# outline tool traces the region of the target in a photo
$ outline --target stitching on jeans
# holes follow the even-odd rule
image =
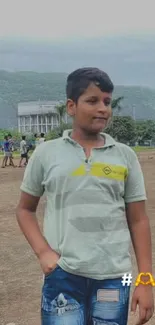
[[[59,316],[63,315],[65,313],[70,311],[77,310],[80,308],[80,304],[73,299],[65,296],[63,293],[60,293],[56,298],[51,301],[49,301],[43,294],[42,299],[42,308],[43,310]]]
[[[105,321],[93,319],[93,325],[120,325],[118,323],[111,321]]]

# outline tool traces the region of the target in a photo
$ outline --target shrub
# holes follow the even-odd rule
[[[47,134],[46,139],[47,140],[51,140],[56,139],[62,136],[64,131],[68,129],[72,129],[72,124],[68,124],[64,123],[62,125],[52,130]]]

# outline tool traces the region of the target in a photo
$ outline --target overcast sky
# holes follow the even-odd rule
[[[86,37],[127,33],[136,33],[155,32],[155,0],[101,0],[0,0],[0,38],[9,37],[22,37],[45,38],[51,39],[81,37],[86,36]]]

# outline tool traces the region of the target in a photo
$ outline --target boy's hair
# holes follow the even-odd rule
[[[91,83],[93,83],[98,87],[99,87],[101,91],[109,93],[112,93],[114,89],[114,86],[108,75],[103,71],[97,68],[94,68],[89,67],[85,68],[81,68],[72,72],[68,77],[67,80],[66,91],[67,99],[72,99],[76,104],[79,98],[86,90]]]
[[[43,138],[45,134],[43,133],[41,133],[41,137]]]
[[[26,138],[26,136],[24,134],[22,137],[22,140],[25,140]]]
[[[8,136],[7,135],[3,137],[5,138],[3,139],[8,140]]]
[[[12,138],[12,136],[9,132],[8,137]]]

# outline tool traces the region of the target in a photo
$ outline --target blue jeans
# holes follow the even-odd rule
[[[42,290],[41,313],[42,325],[127,325],[129,301],[129,296],[130,288],[127,286],[122,286],[121,278],[104,280],[98,280],[90,279],[68,273],[63,270],[59,266],[51,273],[45,277],[44,284]]]

